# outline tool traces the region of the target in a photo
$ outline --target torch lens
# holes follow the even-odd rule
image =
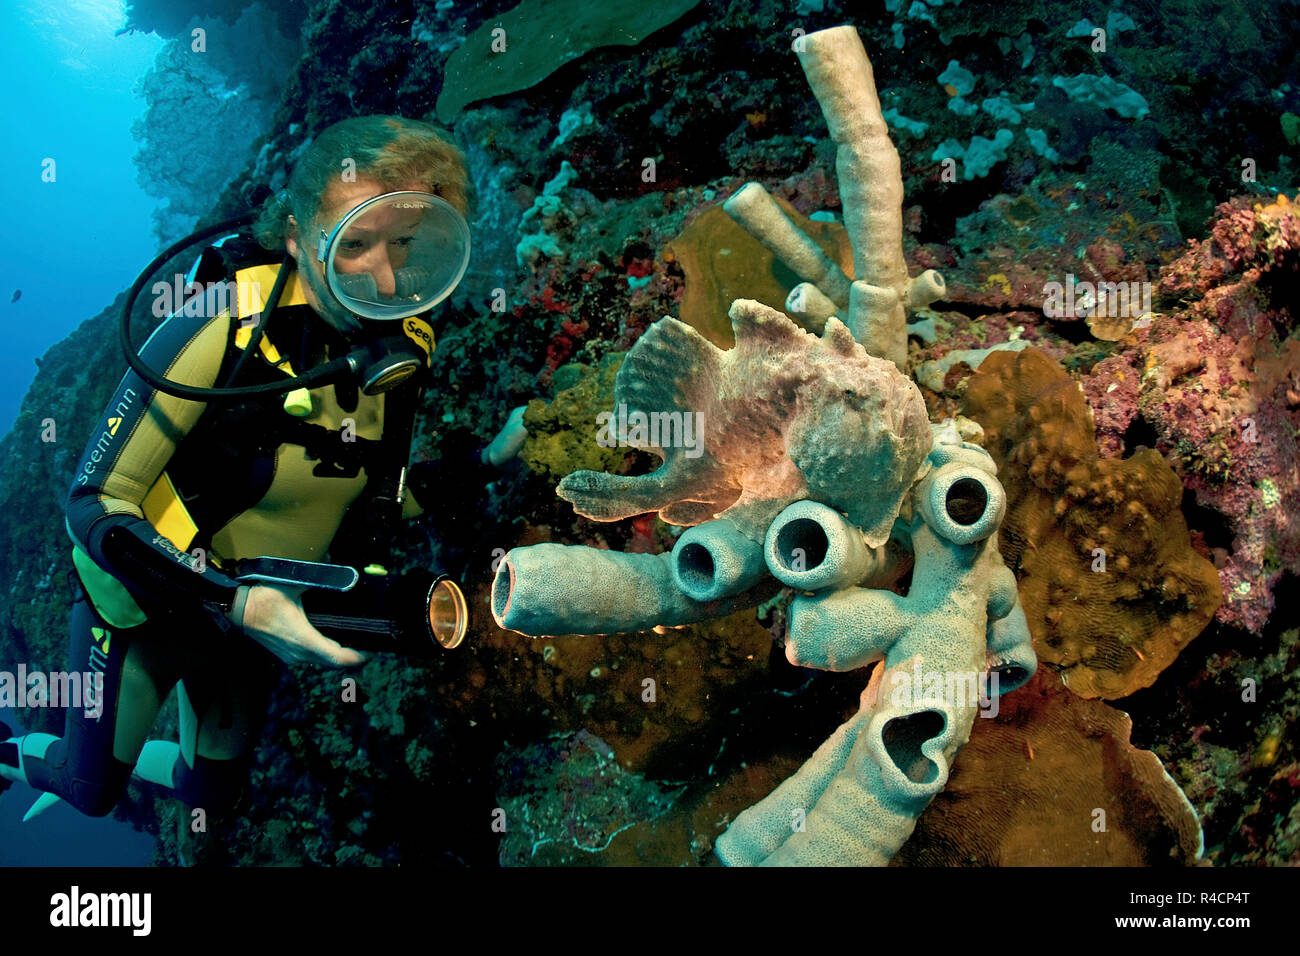
[[[444,577],[435,582],[429,594],[428,605],[428,620],[431,633],[441,646],[447,649],[452,649],[460,645],[464,638],[468,623],[468,614],[467,603],[461,590],[453,581]]]

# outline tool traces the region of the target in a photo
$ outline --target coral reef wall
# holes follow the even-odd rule
[[[201,12],[179,21],[175,6],[155,11],[137,4],[128,17],[128,29],[156,30],[169,39],[140,85],[146,105],[145,114],[132,125],[132,134],[140,146],[135,158],[142,189],[167,203],[154,213],[156,235],[163,246],[187,235],[199,218],[209,213],[219,192],[257,156],[263,135],[269,130],[286,83],[294,71],[302,48],[299,32],[305,9],[300,3],[259,3]]]
[[[451,559],[462,568],[475,619],[465,646],[425,665],[381,655],[357,672],[357,701],[343,699],[340,673],[292,668],[274,698],[243,811],[194,835],[181,808],[136,789],[118,813],[157,833],[159,863],[706,863],[727,821],[765,795],[856,710],[862,675],[813,675],[784,661],[785,593],[754,611],[663,633],[538,641],[497,629],[487,608],[493,563],[511,547],[547,541],[656,553],[672,548],[674,532],[652,514],[597,526],[554,496],[556,477],[581,467],[642,474],[653,465],[641,451],[571,441],[609,402],[618,359],[663,314],[726,330],[702,303],[750,273],[775,290],[790,286],[769,255],[738,245],[724,272],[695,248],[720,203],[751,179],[833,236],[842,215],[826,128],[790,48],[800,32],[853,23],[869,51],[905,179],[904,246],[909,270],[940,269],[949,290],[914,327],[908,356],[933,421],[963,409],[972,372],[987,350],[1034,348],[1061,365],[1093,421],[1091,459],[1173,471],[1163,502],[1187,527],[1188,561],[1203,562],[1190,616],[1213,617],[1198,636],[1161,637],[1161,666],[1145,667],[1146,632],[1129,640],[1123,665],[1141,678],[1100,692],[1132,717],[1132,730],[1100,701],[1078,701],[1053,672],[1028,689],[1055,729],[1049,759],[1062,761],[1060,740],[1082,739],[1073,776],[1117,781],[1088,808],[1143,793],[1108,845],[1094,838],[1087,812],[999,817],[955,858],[940,852],[962,825],[941,798],[923,816],[903,862],[1134,862],[1195,856],[1195,839],[1148,754],[1183,788],[1204,823],[1205,857],[1218,864],[1300,861],[1296,574],[1300,565],[1296,440],[1300,430],[1297,328],[1297,144],[1284,116],[1300,113],[1292,4],[1130,3],[1121,16],[1052,0],[937,4],[702,0],[622,46],[615,18],[588,24],[588,52],[530,67],[531,86],[437,110],[454,54],[516,3],[303,1],[263,8],[232,2],[131,4],[129,26],[171,37],[140,132],[145,173],[171,201],[161,233],[241,213],[257,186],[279,187],[310,136],[345,116],[382,112],[443,121],[468,158],[474,186],[474,261],[439,328],[435,385],[420,415],[413,459],[440,457],[451,434],[491,438],[514,406],[529,404],[530,445],[468,514],[429,513],[406,528],[394,567]],[[52,670],[62,663],[71,566],[61,511],[76,460],[123,368],[115,337],[120,299],[46,354],[13,430],[0,444],[0,575],[13,584],[0,610],[0,658]],[[995,722],[976,721],[971,759],[953,778],[964,795],[993,793],[987,778],[1034,740],[1027,697]],[[559,3],[550,17],[524,17],[507,43],[527,49],[564,17]],[[1098,306],[1098,283],[1123,284],[1141,306],[1115,317]],[[1009,776],[1028,805],[1049,791],[1036,767]],[[209,61],[187,52],[194,22],[205,26]],[[60,716],[34,713],[33,729],[58,731]],[[1100,50],[1082,16],[1107,25]]]

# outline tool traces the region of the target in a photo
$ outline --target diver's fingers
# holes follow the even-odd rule
[[[292,639],[299,656],[299,661],[330,667],[349,667],[361,665],[368,660],[368,656],[352,648],[346,647],[318,631],[305,617],[294,630]]]
[[[305,649],[310,660],[323,666],[344,667],[358,666],[365,663],[368,659],[367,655],[352,648],[346,647],[333,640],[322,635],[319,641],[314,641]]]
[[[351,648],[345,647],[330,639],[322,636],[319,640],[301,640],[291,644],[282,644],[277,648],[270,648],[287,663],[298,664],[298,663],[340,668],[358,666],[368,661],[368,655]]]
[[[244,614],[244,631],[286,663],[306,663],[336,667],[349,667],[364,663],[368,657],[354,649],[345,647],[324,635],[312,625],[302,608],[299,596],[302,589],[273,586],[257,586],[250,593]]]

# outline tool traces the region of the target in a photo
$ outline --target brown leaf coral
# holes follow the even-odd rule
[[[980,423],[1009,499],[999,543],[1008,565],[1017,572],[1021,598],[1040,659],[1055,666],[1071,690],[1084,697],[1121,698],[1147,686],[1209,622],[1222,600],[1218,576],[1212,564],[1193,550],[1181,510],[1182,484],[1157,452],[1143,448],[1127,460],[1099,458],[1090,410],[1080,389],[1062,367],[1034,348],[1022,352],[993,354],[969,382],[964,413]]]
[[[802,278],[778,260],[776,256],[726,213],[721,204],[701,212],[664,250],[679,263],[685,275],[685,291],[679,317],[720,348],[730,348],[734,342],[728,312],[733,299],[754,299],[776,310],[783,310],[786,297]],[[847,233],[842,225],[806,219],[781,197],[773,197],[785,213],[822,248],[824,252],[851,276],[853,267],[853,253]],[[822,328],[810,326],[818,334]]]
[[[1195,862],[1202,852],[1201,827],[1189,802],[1153,753],[1132,746],[1130,718],[1101,702],[1078,699],[1050,672],[1044,669],[1018,693],[1000,699],[1000,711],[995,719],[978,720],[945,789],[921,817],[911,838],[893,861],[896,866],[1125,866],[1186,865]]]

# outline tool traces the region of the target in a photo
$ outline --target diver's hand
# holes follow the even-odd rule
[[[513,410],[506,424],[482,453],[482,461],[499,468],[516,456],[529,434],[523,424],[523,417],[527,406],[519,406]]]
[[[229,618],[249,636],[287,663],[312,663],[323,666],[338,667],[354,666],[365,662],[368,658],[360,652],[342,645],[320,633],[308,620],[299,597],[302,589],[270,585],[241,585]]]

